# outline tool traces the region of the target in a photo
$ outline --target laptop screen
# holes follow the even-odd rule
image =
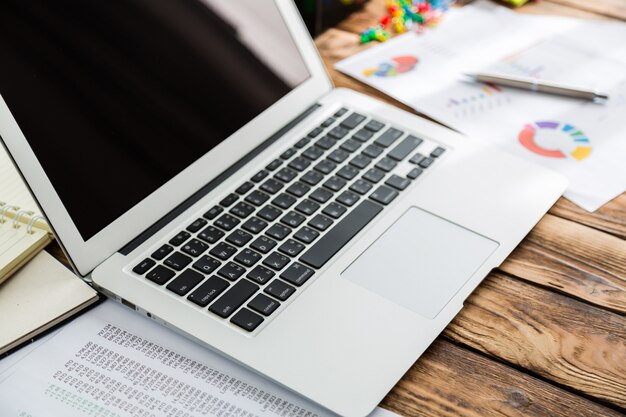
[[[0,92],[84,240],[86,241],[311,76],[274,2],[270,0],[54,0],[1,0],[0,5]]]

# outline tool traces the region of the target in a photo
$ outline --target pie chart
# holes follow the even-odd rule
[[[403,56],[397,56],[390,59],[390,61],[380,63],[377,68],[369,68],[363,71],[364,76],[369,76],[374,75],[380,77],[392,77],[412,71],[418,62],[418,58],[410,55],[405,55]]]
[[[518,139],[522,146],[528,150],[538,155],[549,158],[566,158],[570,157],[578,161],[581,161],[589,157],[592,152],[589,139],[582,131],[571,124],[554,121],[536,121],[525,125],[518,135]],[[539,141],[542,136],[547,137],[551,145],[549,146]]]

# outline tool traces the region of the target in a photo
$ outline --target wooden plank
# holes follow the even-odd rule
[[[626,411],[626,318],[567,297],[522,282],[499,273],[492,273],[465,302],[465,307],[443,333],[446,337],[533,373],[560,385]]]
[[[540,2],[532,2],[528,3],[522,7],[515,9],[517,11],[525,14],[546,15],[554,15],[588,19],[598,19],[605,20],[610,19],[610,17],[590,11],[583,10],[567,5],[565,1],[563,4],[556,3],[549,0],[545,0]]]
[[[472,352],[445,341],[438,340],[430,347],[382,402],[382,406],[403,416],[422,416],[431,417],[454,416],[486,417],[491,416],[590,416],[620,416],[622,414],[570,393],[478,354]]]
[[[550,0],[550,2],[568,6],[574,8],[622,20],[626,20],[626,2],[623,0],[592,0],[594,1],[586,0]]]
[[[529,234],[525,239],[500,267],[503,271],[524,279],[556,290],[621,314],[626,314],[626,241],[610,235],[564,219],[547,214]]]
[[[550,213],[606,232],[622,238],[626,240],[626,193],[609,202],[599,209],[592,213],[586,211],[564,198],[559,199],[550,211]]]

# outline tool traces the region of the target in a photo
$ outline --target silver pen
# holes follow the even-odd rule
[[[465,75],[477,81],[516,88],[539,92],[561,95],[570,97],[581,98],[601,102],[609,99],[608,94],[602,93],[595,90],[583,89],[552,82],[539,80],[533,78],[529,78],[512,76],[489,73],[467,73]]]

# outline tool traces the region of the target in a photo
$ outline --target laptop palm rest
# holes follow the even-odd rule
[[[483,263],[497,248],[499,243],[416,207],[411,207],[345,270],[341,276],[421,315],[430,319],[434,318]]]

